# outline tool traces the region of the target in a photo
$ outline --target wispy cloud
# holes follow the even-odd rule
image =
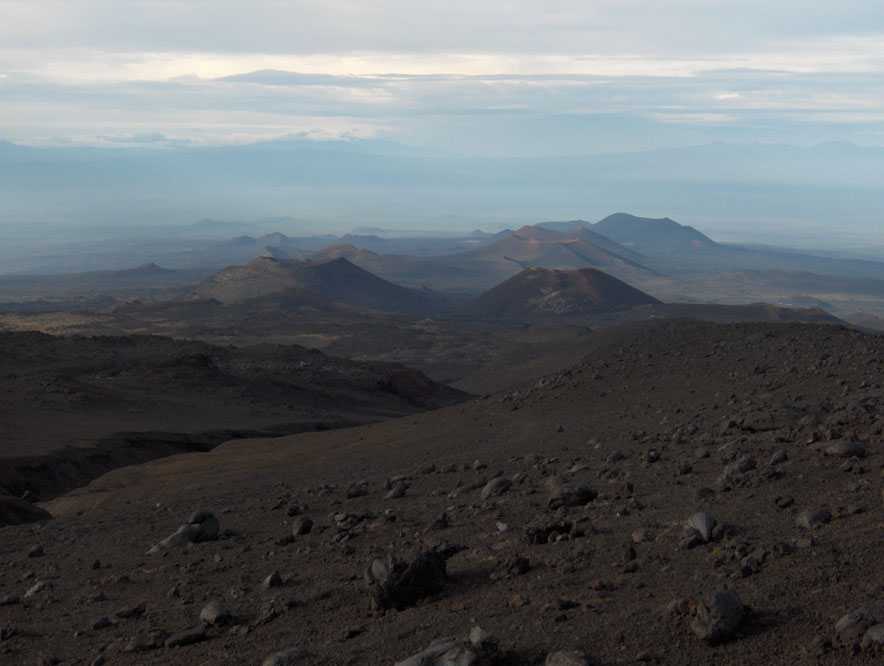
[[[316,136],[389,136],[455,150],[507,153],[610,150],[616,141],[628,149],[721,139],[881,141],[884,100],[884,6],[862,0],[822,3],[801,0],[765,1],[672,0],[651,13],[645,0],[597,0],[592,3],[560,0],[541,3],[451,0],[360,2],[353,0],[207,0],[127,1],[123,12],[118,1],[0,0],[0,126],[6,137],[27,142],[70,140],[99,143],[161,134],[165,139],[143,145],[166,145],[172,142],[229,143],[303,132]],[[544,133],[545,143],[531,133]]]

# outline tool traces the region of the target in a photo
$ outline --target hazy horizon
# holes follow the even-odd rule
[[[856,0],[829,6],[793,0],[783,3],[674,1],[653,13],[641,1],[554,2],[535,6],[500,2],[355,3],[348,0],[272,2],[28,2],[3,2],[5,20],[0,27],[0,142],[0,221],[9,236],[35,228],[170,227],[206,218],[245,220],[291,218],[290,233],[343,232],[363,225],[405,229],[495,229],[552,219],[597,218],[619,210],[655,217],[670,216],[727,241],[846,248],[884,243],[881,196],[884,167],[884,9]]]

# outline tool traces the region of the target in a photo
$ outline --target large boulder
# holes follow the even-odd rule
[[[697,604],[695,616],[691,624],[691,628],[695,635],[711,644],[716,644],[728,641],[733,638],[743,621],[745,614],[745,608],[737,594],[733,592],[715,592]]]
[[[370,605],[373,610],[402,609],[412,606],[420,599],[442,591],[447,583],[447,560],[462,550],[462,546],[438,546],[430,550],[422,552],[409,562],[398,559],[392,555],[382,559],[375,559],[364,572],[364,578],[369,591]]]

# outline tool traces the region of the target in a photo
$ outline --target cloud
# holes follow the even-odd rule
[[[614,140],[631,149],[705,140],[748,139],[881,141],[882,130],[874,125],[884,112],[884,5],[858,0],[824,3],[801,0],[669,0],[649,12],[647,0],[548,1],[541,3],[489,0],[360,1],[354,0],[127,0],[40,0],[0,0],[4,16],[0,32],[0,121],[7,138],[44,143],[63,137],[81,142],[168,145],[172,142],[230,143],[304,132],[319,136],[384,136],[455,150],[496,152],[606,150]]]

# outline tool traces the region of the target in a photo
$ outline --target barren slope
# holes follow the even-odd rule
[[[728,325],[664,322],[598,333],[588,358],[537,383],[465,405],[349,430],[226,444],[210,453],[181,456],[117,471],[48,506],[58,517],[41,528],[5,528],[0,541],[0,593],[19,594],[43,581],[29,599],[0,608],[0,626],[16,628],[0,646],[8,663],[33,663],[38,654],[86,664],[101,653],[113,664],[257,664],[275,649],[300,648],[307,656],[284,663],[393,665],[443,636],[464,636],[475,623],[497,636],[503,664],[542,664],[550,650],[581,649],[599,664],[880,664],[880,654],[834,624],[850,610],[884,601],[884,547],[881,536],[882,339],[839,328],[807,325]],[[370,612],[363,573],[372,559],[390,552],[404,559],[440,540],[468,547],[448,561],[449,580],[402,611]],[[720,646],[699,639],[690,626],[704,627],[699,597],[723,589],[738,593],[744,612]],[[197,510],[212,510],[221,522],[220,540],[146,553]],[[233,615],[232,622],[175,635],[198,624],[201,609],[214,598]],[[587,483],[593,491],[574,504],[545,489],[553,477],[572,489]],[[718,526],[700,540],[683,525],[697,511],[709,512]],[[315,521],[312,532],[291,536],[299,512]],[[385,480],[399,476],[406,490],[386,500]],[[35,543],[46,552],[40,557],[27,557]]]

